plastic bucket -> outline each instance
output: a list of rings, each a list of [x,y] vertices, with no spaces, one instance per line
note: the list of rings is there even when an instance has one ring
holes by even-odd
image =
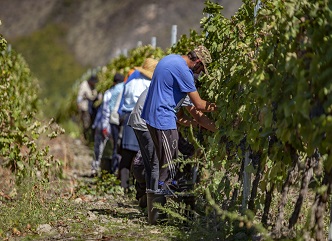
[[[174,202],[179,204],[178,211],[177,209],[178,214],[179,214],[189,219],[192,219],[193,217],[193,212],[192,212],[195,208],[195,195],[190,193],[177,193],[176,195],[172,194],[173,195],[166,195],[166,202],[171,203],[169,202]]]
[[[163,206],[165,205],[166,201],[165,193],[159,192],[157,192],[153,190],[148,190],[146,191],[147,195],[147,199],[148,219],[148,223],[154,225],[163,220],[166,218],[166,215],[154,205],[157,204],[157,203]]]
[[[195,196],[194,194],[182,193],[178,193],[175,195],[171,195],[173,194],[166,195],[166,200],[173,200],[175,202],[179,203],[183,203],[189,208],[192,210],[196,209],[195,208]]]

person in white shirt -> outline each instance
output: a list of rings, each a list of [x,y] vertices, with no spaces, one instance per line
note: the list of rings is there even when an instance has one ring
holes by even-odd
[[[92,106],[93,102],[97,99],[98,95],[97,91],[95,88],[95,86],[98,81],[97,77],[92,75],[89,79],[82,82],[79,87],[77,98],[77,105],[79,112],[83,130],[84,138],[89,141],[91,135],[90,130],[91,132],[92,118]]]

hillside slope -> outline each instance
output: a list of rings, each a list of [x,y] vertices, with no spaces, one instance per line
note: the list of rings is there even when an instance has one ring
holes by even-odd
[[[47,100],[43,111],[48,117],[53,117],[55,112],[61,107],[59,103],[72,93],[74,84],[88,69],[106,65],[111,59],[136,47],[139,41],[144,45],[150,44],[152,37],[156,37],[156,46],[165,49],[171,46],[171,33],[172,25],[177,25],[177,39],[184,34],[189,34],[191,28],[200,32],[200,21],[203,17],[204,0],[170,0],[166,1],[160,0],[110,0],[0,0],[0,33],[5,37],[15,50],[24,56],[33,74],[38,78],[40,87],[40,97]],[[222,0],[224,16],[228,17],[232,16],[241,4],[242,0]]]
[[[177,35],[178,39],[182,34],[188,34],[190,29],[194,29],[199,31],[199,24],[200,20],[203,16],[204,0],[198,0],[194,1],[190,0],[171,0],[167,1],[153,0],[127,0],[123,1],[113,0],[95,0],[91,1],[83,0],[0,0],[0,18],[2,21],[2,26],[0,26],[0,32],[8,40],[16,41],[22,37],[28,36],[35,32],[40,30],[51,24],[59,25],[65,32],[64,43],[72,52],[77,60],[83,65],[88,65],[92,66],[103,65],[111,58],[116,56],[127,48],[128,50],[137,46],[138,41],[142,41],[143,44],[150,44],[152,36],[157,38],[157,46],[164,48],[170,47],[171,41],[171,31],[172,25],[177,25],[178,34]],[[242,4],[240,0],[229,0],[227,1],[222,1],[224,8],[224,15],[227,17],[231,16],[238,8]]]

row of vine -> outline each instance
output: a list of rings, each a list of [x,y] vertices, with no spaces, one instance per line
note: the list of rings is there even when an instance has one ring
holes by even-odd
[[[332,4],[329,0],[303,1],[292,0],[260,1],[260,5],[250,0],[244,0],[243,4],[236,14],[229,19],[222,16],[222,6],[207,0],[205,4],[204,13],[209,14],[201,20],[203,30],[201,34],[191,31],[190,36],[183,36],[176,44],[166,51],[149,46],[139,47],[129,52],[129,57],[120,56],[98,71],[100,82],[98,89],[102,92],[111,86],[112,78],[117,71],[126,75],[131,67],[141,65],[146,57],[154,57],[159,59],[170,52],[184,54],[198,44],[203,44],[210,50],[213,60],[209,67],[210,76],[203,76],[200,80],[202,84],[200,92],[203,97],[217,103],[218,111],[209,115],[215,120],[219,130],[215,135],[205,135],[203,145],[205,149],[201,183],[199,191],[205,194],[206,212],[201,215],[202,221],[205,217],[206,227],[225,239],[241,231],[248,239],[250,235],[260,235],[267,240],[289,238],[324,240],[327,232],[327,207],[332,186],[332,156],[330,148],[332,137],[328,134],[332,124],[331,117],[332,99],[331,95],[332,55],[331,39],[332,35]],[[62,113],[73,114],[76,90],[74,87],[69,106]],[[67,117],[62,114],[59,119]],[[249,177],[249,192],[247,187]]]
[[[38,142],[39,137],[44,133],[48,134],[48,138],[53,138],[61,131],[56,125],[54,129],[51,125],[52,121],[48,123],[42,123],[37,117],[40,104],[38,96],[38,81],[33,77],[27,64],[21,55],[10,49],[7,49],[7,42],[0,34],[0,103],[1,101],[0,116],[1,129],[0,138],[0,164],[10,169],[15,173],[18,183],[22,182],[26,178],[38,177],[41,180],[48,180],[54,174],[58,175],[60,171],[59,167],[61,164],[48,154],[48,147],[42,148]]]
[[[289,0],[285,1],[262,1],[256,17],[254,11],[256,3],[247,0],[231,19],[224,18],[220,13],[221,7],[207,0],[205,11],[209,16],[203,19],[202,23],[206,36],[204,43],[211,51],[214,61],[210,67],[212,77],[204,79],[204,84],[206,96],[215,100],[220,108],[214,116],[220,129],[216,136],[209,138],[209,144],[216,150],[211,157],[215,166],[222,165],[223,170],[227,170],[227,175],[236,176],[240,170],[253,173],[254,178],[246,206],[254,217],[270,230],[274,238],[279,238],[285,235],[304,238],[312,237],[316,240],[325,240],[328,225],[326,225],[328,198],[331,194],[332,182],[331,138],[328,133],[331,128],[331,100],[332,48],[331,44],[332,32],[331,20],[332,14],[331,1],[304,1]],[[290,189],[298,193],[291,215],[285,217],[285,206],[290,196]],[[224,193],[232,199],[236,198],[239,204],[243,196],[234,197],[235,191],[225,185],[217,191]],[[277,202],[278,212],[272,219],[269,207],[273,201]],[[250,153],[251,165],[244,169],[243,163],[246,153]],[[305,200],[312,203],[306,204],[311,210],[306,212],[304,206]],[[305,224],[296,224],[303,215],[305,220]],[[221,195],[210,188],[213,197]],[[282,196],[278,199],[271,195],[276,192]],[[309,191],[313,194],[313,199],[309,200]],[[283,221],[288,217],[288,222]]]

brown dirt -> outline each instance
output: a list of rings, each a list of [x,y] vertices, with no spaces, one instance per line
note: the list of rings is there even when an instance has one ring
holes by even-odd
[[[83,140],[74,139],[63,135],[42,144],[50,146],[50,154],[54,155],[55,159],[63,160],[64,166],[64,175],[61,193],[61,197],[77,205],[78,212],[81,212],[92,226],[97,228],[86,227],[80,219],[71,218],[71,213],[69,212],[56,223],[43,224],[36,228],[34,232],[34,240],[43,240],[47,241],[56,240],[141,240],[149,240],[145,237],[147,232],[159,236],[157,240],[170,240],[159,235],[160,231],[157,227],[147,225],[147,211],[139,208],[137,202],[127,194],[114,196],[110,195],[96,196],[98,195],[84,195],[75,193],[75,189],[79,183],[86,181],[90,182],[94,179],[86,177],[90,174],[90,167],[93,153],[91,148],[84,144]],[[4,168],[0,167],[0,196],[10,201],[9,193],[14,186],[14,178],[10,171]],[[24,231],[22,232],[12,233],[8,240],[18,240],[26,238],[30,235],[29,232]],[[76,225],[87,230],[73,232],[71,228],[76,221]],[[46,231],[38,231],[46,227],[50,228]],[[40,235],[36,238],[36,232]],[[82,238],[83,232],[85,236]]]

